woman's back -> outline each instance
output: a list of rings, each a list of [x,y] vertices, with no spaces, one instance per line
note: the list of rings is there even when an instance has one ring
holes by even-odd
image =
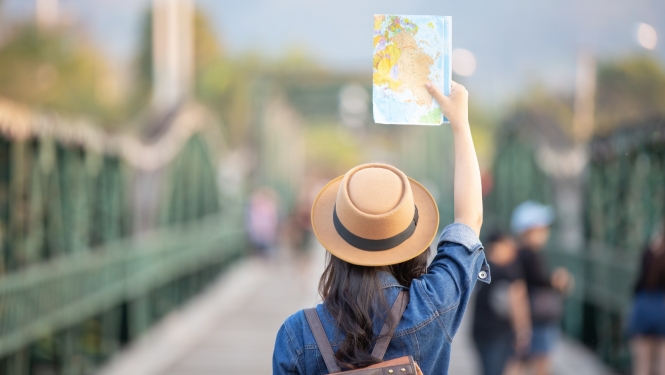
[[[381,271],[379,275],[387,305],[392,306],[400,290],[409,290],[409,303],[391,341],[385,356],[384,361],[411,354],[425,375],[446,373],[450,359],[450,347],[453,337],[459,326],[476,279],[486,282],[490,280],[489,271],[480,242],[474,232],[468,227],[462,224],[452,224],[443,231],[436,255],[426,274],[413,280],[409,289],[401,285],[390,272]],[[299,311],[287,319],[278,332],[273,359],[273,374],[328,374],[327,370],[303,312]],[[336,327],[335,320],[323,303],[315,307],[335,352],[345,338]],[[373,327],[375,337],[377,337],[383,323],[382,317],[375,317]]]

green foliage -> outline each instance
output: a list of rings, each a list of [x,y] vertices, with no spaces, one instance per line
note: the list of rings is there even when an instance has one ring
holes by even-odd
[[[206,16],[201,11],[196,11],[194,15],[194,39],[195,67],[196,71],[199,72],[223,58],[223,47]]]
[[[94,49],[78,38],[74,38],[59,30],[40,31],[30,24],[19,28],[11,39],[0,50],[0,96],[40,109],[52,110],[65,115],[75,114],[87,116],[108,121],[114,119],[117,114],[112,90],[107,90],[108,74],[104,62]]]
[[[251,101],[252,75],[239,64],[229,60],[218,59],[201,68],[196,75],[196,97],[214,111],[222,120],[225,125],[231,143],[236,144],[245,140],[248,132],[252,102]]]
[[[332,124],[317,124],[306,127],[306,158],[308,167],[324,171],[326,175],[335,176],[343,174],[352,167],[362,162],[361,146],[358,142],[358,136],[349,129],[338,124],[330,123]]]
[[[497,124],[496,117],[477,106],[471,105],[469,109],[469,121],[471,125],[471,129],[480,165],[484,169],[489,167],[494,153],[494,146],[495,141],[494,136]],[[447,127],[447,124],[442,125]]]
[[[665,116],[665,70],[662,63],[652,58],[634,56],[623,59],[601,63],[598,68],[596,96],[595,123],[595,133],[599,135],[607,134],[615,129],[632,125],[639,125],[654,118]],[[535,86],[525,94],[515,107],[504,116],[502,130],[508,138],[515,136],[527,143],[532,143],[537,139],[546,139],[551,144],[559,144],[569,142],[572,138],[573,104],[573,92],[566,95],[557,95],[541,86]]]
[[[206,15],[196,10],[194,17],[194,61],[195,68],[194,95],[196,99],[209,107],[224,123],[225,130],[231,144],[240,144],[248,140],[252,118],[252,109],[255,104],[252,94],[257,82],[265,78],[277,84],[287,84],[290,80],[303,74],[322,71],[314,61],[302,48],[293,48],[288,50],[279,58],[270,58],[260,51],[251,51],[239,57],[231,58],[225,55],[224,48]],[[135,65],[136,79],[129,104],[132,108],[131,112],[135,112],[146,105],[149,98],[152,84],[152,13],[147,11],[143,24],[140,45]]]
[[[665,116],[665,70],[660,62],[651,58],[643,57],[632,57],[627,59],[606,63],[599,66],[598,74],[596,120],[596,127],[599,132],[603,133],[620,126],[659,116]]]
[[[522,100],[518,102],[512,110],[504,117],[502,129],[505,133],[503,138],[510,139],[517,137],[520,141],[533,144],[545,139],[551,144],[568,144],[572,128],[572,121],[573,115],[571,98],[564,96],[556,96],[541,86],[537,86],[529,90]]]
[[[252,106],[256,104],[251,96],[259,81],[268,80],[278,86],[284,87],[294,80],[302,79],[302,76],[323,74],[312,59],[308,58],[301,50],[291,50],[279,59],[272,59],[257,52],[251,52],[233,59],[214,53],[214,49],[206,48],[212,39],[205,36],[211,34],[205,31],[202,26],[197,26],[197,38],[201,35],[201,41],[197,40],[196,47],[197,59],[202,62],[197,64],[195,93],[198,100],[206,104],[217,113],[227,127],[229,139],[233,143],[246,141],[249,133],[249,126],[252,119]]]

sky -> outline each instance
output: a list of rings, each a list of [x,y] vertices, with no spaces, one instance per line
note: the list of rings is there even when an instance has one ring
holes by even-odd
[[[477,68],[472,77],[459,77],[460,81],[486,103],[502,103],[521,94],[526,88],[535,84],[544,84],[561,91],[573,90],[576,56],[580,50],[588,50],[603,60],[634,54],[654,55],[665,61],[665,0],[479,0],[450,1],[442,0],[324,0],[196,0],[197,6],[209,16],[222,42],[232,55],[251,50],[259,50],[271,56],[278,56],[286,50],[295,48],[304,49],[324,66],[335,71],[372,74],[372,15],[376,13],[397,14],[432,14],[453,16],[453,47],[469,49],[476,56]],[[141,20],[150,4],[151,0],[60,0],[62,10],[83,29],[89,31],[95,41],[109,58],[118,61],[129,61],[136,51]],[[636,31],[639,22],[649,23],[657,30],[660,40],[654,51],[648,51],[637,44]],[[3,12],[13,18],[33,17],[34,0],[4,0]]]

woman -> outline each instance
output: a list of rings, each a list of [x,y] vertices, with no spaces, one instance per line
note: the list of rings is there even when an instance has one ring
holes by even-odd
[[[665,374],[665,236],[665,224],[662,231],[654,237],[649,246],[643,254],[641,268],[637,284],[635,288],[635,294],[629,327],[633,357],[633,375]]]
[[[483,285],[479,290],[476,297],[472,332],[475,345],[480,356],[483,375],[499,375],[519,372],[514,363],[510,371],[505,371],[510,359],[514,355],[523,356],[530,346],[531,332],[529,305],[527,291],[521,267],[517,260],[517,245],[511,236],[498,232],[493,234],[486,239],[486,254],[489,266],[492,270],[493,282],[489,285]]]
[[[411,354],[425,375],[447,373],[450,357],[451,341],[459,326],[476,280],[490,282],[490,274],[478,236],[482,221],[482,201],[479,169],[468,121],[468,94],[463,86],[454,83],[450,96],[446,97],[430,84],[425,85],[450,121],[454,138],[455,156],[454,207],[455,223],[445,228],[438,243],[437,254],[427,268],[428,249],[436,234],[439,222],[437,206],[433,198],[424,187],[394,167],[380,164],[360,165],[332,181],[321,190],[312,207],[312,226],[316,236],[328,252],[327,265],[318,288],[324,302],[315,308],[335,353],[334,360],[342,370],[360,368]],[[273,358],[273,374],[303,374],[312,375],[329,373],[303,311],[299,311],[284,322],[277,335]],[[408,303],[382,359],[370,354],[388,312],[402,290],[407,291]]]

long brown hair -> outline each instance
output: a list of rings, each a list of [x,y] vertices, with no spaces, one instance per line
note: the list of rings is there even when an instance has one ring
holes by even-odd
[[[418,256],[410,260],[398,264],[382,267],[359,266],[344,261],[329,253],[325,270],[320,278],[319,291],[324,301],[324,305],[334,318],[338,330],[345,336],[335,356],[342,366],[351,369],[364,367],[381,362],[379,358],[372,357],[369,352],[372,345],[373,335],[373,317],[377,315],[385,316],[389,308],[382,292],[382,287],[378,274],[381,269],[390,272],[402,286],[409,287],[412,281],[426,272],[429,252],[426,250]]]

